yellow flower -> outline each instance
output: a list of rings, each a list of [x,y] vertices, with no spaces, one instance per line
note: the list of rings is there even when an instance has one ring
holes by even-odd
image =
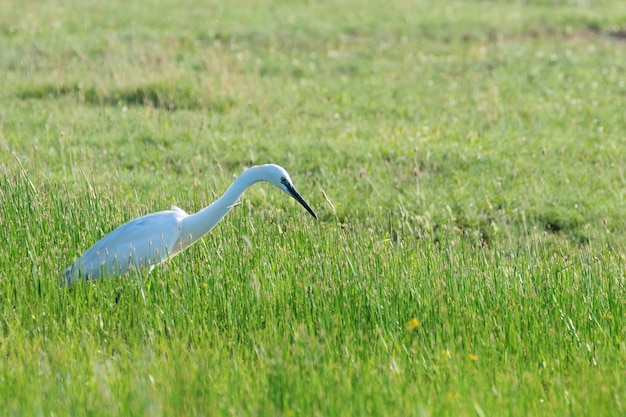
[[[416,329],[420,325],[419,321],[415,318],[411,318],[406,325],[406,330],[410,331]]]
[[[478,359],[478,356],[475,354],[470,353],[469,356],[468,354],[470,360],[475,361],[479,360]]]

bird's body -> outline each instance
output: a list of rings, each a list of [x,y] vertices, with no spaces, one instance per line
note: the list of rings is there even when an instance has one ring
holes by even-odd
[[[199,239],[213,228],[232,208],[246,189],[253,184],[260,181],[267,181],[274,184],[302,204],[307,211],[316,218],[314,213],[295,189],[287,172],[279,166],[270,164],[253,167],[243,172],[220,198],[204,209],[191,215],[176,206],[169,210],[146,215],[123,224],[111,232],[85,252],[71,265],[64,271],[65,282],[70,286],[77,277],[92,280],[107,276],[117,276],[122,275],[133,269],[152,268],[181,252]]]
[[[65,273],[67,282],[71,284],[76,275],[90,279],[99,279],[101,274],[109,276],[121,275],[127,273],[129,269],[146,267],[150,268],[174,256],[183,249],[180,238],[183,220],[189,215],[179,208],[175,207],[171,210],[149,214],[133,220],[121,225],[91,247],[72,265],[66,269]]]

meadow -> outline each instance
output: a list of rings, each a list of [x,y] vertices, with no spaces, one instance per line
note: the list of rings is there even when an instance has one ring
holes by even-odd
[[[624,416],[626,407],[626,3],[616,0],[475,0],[199,1],[44,1],[0,2],[0,409],[3,416],[295,416]],[[60,287],[61,271],[101,237],[127,220],[176,205],[192,213],[211,203],[245,167],[269,162],[283,165],[320,219],[316,221],[298,205],[269,184],[254,185],[230,214],[201,241],[154,272]]]

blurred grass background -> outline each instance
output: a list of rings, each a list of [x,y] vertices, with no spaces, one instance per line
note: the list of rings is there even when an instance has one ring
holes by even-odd
[[[616,1],[420,1],[172,2],[5,2],[0,5],[0,131],[2,251],[0,257],[2,403],[8,414],[179,415],[235,414],[500,415],[623,414],[624,389],[625,137],[625,5]],[[247,192],[242,205],[204,240],[149,277],[78,286],[70,291],[57,288],[57,274],[85,249],[125,220],[175,204],[192,213],[216,199],[244,167],[269,162],[283,165],[322,220],[316,224],[276,190],[260,185]]]

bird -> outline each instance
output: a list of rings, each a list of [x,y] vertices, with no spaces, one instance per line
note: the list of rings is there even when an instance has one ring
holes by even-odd
[[[112,231],[87,250],[69,266],[65,270],[63,275],[64,285],[70,286],[78,280],[92,281],[105,277],[115,277],[127,274],[131,270],[148,269],[148,273],[158,265],[170,259],[192,245],[219,223],[237,203],[244,191],[257,182],[264,181],[271,183],[296,200],[317,220],[317,216],[295,188],[289,175],[285,169],[275,164],[252,166],[239,175],[224,194],[210,205],[194,214],[189,214],[175,205],[169,210],[148,214],[125,223]]]

